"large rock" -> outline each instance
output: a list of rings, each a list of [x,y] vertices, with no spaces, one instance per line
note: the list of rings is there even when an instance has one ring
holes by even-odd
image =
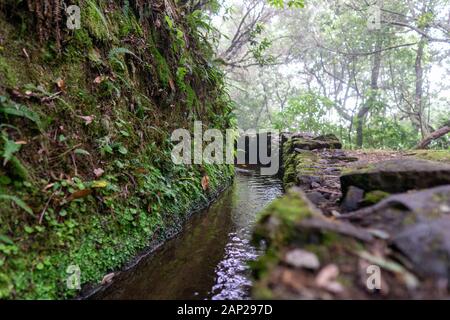
[[[409,158],[403,158],[401,159],[391,160],[355,168],[351,169],[341,176],[341,184],[344,195],[346,194],[350,186],[354,186],[366,191],[380,190],[391,193],[398,193],[405,192],[409,190],[416,190],[429,188],[442,185],[450,184],[450,165],[426,160],[421,160]]]
[[[412,263],[416,272],[424,277],[429,276],[440,279],[450,280],[450,217],[446,216],[427,223],[419,223],[407,228],[396,236],[392,241],[393,246],[404,254]]]
[[[402,253],[411,263],[415,272],[424,277],[431,277],[450,280],[450,186],[443,186],[425,190],[395,195],[387,198],[375,206],[363,209],[342,217],[362,227],[387,233],[389,237],[391,246]]]
[[[307,199],[306,195],[298,188],[291,189],[286,196],[277,200],[264,211],[257,224],[255,236],[256,244],[265,239],[265,252],[252,265],[254,279],[253,286],[253,298],[260,299],[399,299],[415,299],[448,298],[448,291],[442,287],[450,277],[450,186],[442,186],[426,190],[394,195],[383,200],[376,205],[337,218],[325,218]],[[368,268],[374,265],[382,269],[382,286],[380,292],[367,288]],[[323,274],[329,274],[328,281],[322,282]]]
[[[349,212],[357,210],[360,206],[364,198],[364,190],[361,189],[353,186],[350,186],[348,191],[343,201],[342,200],[341,208],[343,212]]]
[[[342,144],[336,136],[332,134],[327,134],[329,135],[324,135],[316,137],[312,137],[304,135],[294,135],[292,138],[292,144],[293,148],[305,150],[328,149],[342,149]]]

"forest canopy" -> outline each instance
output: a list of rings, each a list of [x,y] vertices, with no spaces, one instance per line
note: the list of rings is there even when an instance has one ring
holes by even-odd
[[[237,105],[238,125],[243,128],[274,128],[286,131],[306,131],[314,133],[334,132],[350,147],[407,149],[415,147],[424,139],[435,148],[448,148],[450,140],[444,133],[449,131],[450,111],[449,105],[450,93],[448,85],[450,38],[449,1],[443,0],[373,1],[335,0],[301,1],[226,0],[217,2],[211,20],[216,29],[209,34],[216,47],[217,54],[216,61],[226,70],[231,94]]]

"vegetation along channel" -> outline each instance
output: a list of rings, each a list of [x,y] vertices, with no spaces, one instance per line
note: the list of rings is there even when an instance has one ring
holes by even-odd
[[[119,279],[104,291],[92,297],[94,298],[111,299],[249,299],[251,285],[249,263],[257,258],[259,252],[251,243],[251,234],[257,213],[269,203],[282,194],[282,185],[280,180],[275,177],[268,177],[260,176],[257,170],[238,173],[232,186],[223,193],[216,202],[207,209],[193,217],[186,225],[182,233],[178,235],[154,253],[144,258],[130,270],[121,274]]]
[[[0,0],[0,300],[177,299],[209,300],[204,304],[216,304],[210,300],[325,300],[450,299],[450,0]]]

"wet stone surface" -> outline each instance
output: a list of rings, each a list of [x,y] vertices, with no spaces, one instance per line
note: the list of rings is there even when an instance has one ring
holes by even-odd
[[[450,165],[426,160],[407,158],[402,159],[390,160],[359,167],[351,168],[341,178],[342,190],[345,195],[350,186],[354,186],[362,189],[366,191],[381,190],[392,193],[398,193],[405,192],[409,190],[431,188],[436,186],[450,184]]]
[[[304,141],[317,141],[314,137],[302,134],[286,140],[283,149],[284,186],[291,190],[282,198],[273,203],[261,213],[254,235],[256,241],[264,240],[268,249],[253,265],[254,280],[253,297],[261,299],[400,299],[449,298],[450,264],[450,186],[448,161],[433,162],[416,159],[414,155],[430,158],[448,159],[450,152],[406,153],[337,150],[325,142],[312,145]],[[379,272],[377,286],[368,286],[368,278],[375,272]]]

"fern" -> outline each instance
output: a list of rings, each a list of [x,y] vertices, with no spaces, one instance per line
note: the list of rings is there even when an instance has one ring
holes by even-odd
[[[110,50],[108,55],[108,59],[114,59],[117,55],[122,54],[128,54],[134,57],[138,60],[142,62],[142,60],[134,53],[128,49],[123,47],[118,47]]]
[[[32,210],[24,201],[19,198],[18,197],[4,194],[0,194],[0,201],[3,200],[8,200],[13,202],[18,206],[31,215],[35,216]]]
[[[109,25],[107,19],[104,14],[101,8],[98,7],[95,1],[89,0],[87,2],[87,7],[84,9],[86,10],[85,17],[86,22],[92,34],[97,38],[101,40],[107,40],[112,38],[111,33],[109,29]]]
[[[8,161],[10,161],[13,156],[13,154],[19,151],[21,147],[21,145],[15,143],[15,142],[8,139],[6,139],[4,144],[4,148],[3,153],[2,155],[4,159],[3,163],[4,167],[6,165]]]
[[[41,120],[39,116],[36,112],[31,110],[27,107],[24,105],[18,104],[10,100],[4,99],[0,99],[0,113],[26,118],[32,121],[37,125],[38,129],[42,131],[43,130],[43,126]]]

